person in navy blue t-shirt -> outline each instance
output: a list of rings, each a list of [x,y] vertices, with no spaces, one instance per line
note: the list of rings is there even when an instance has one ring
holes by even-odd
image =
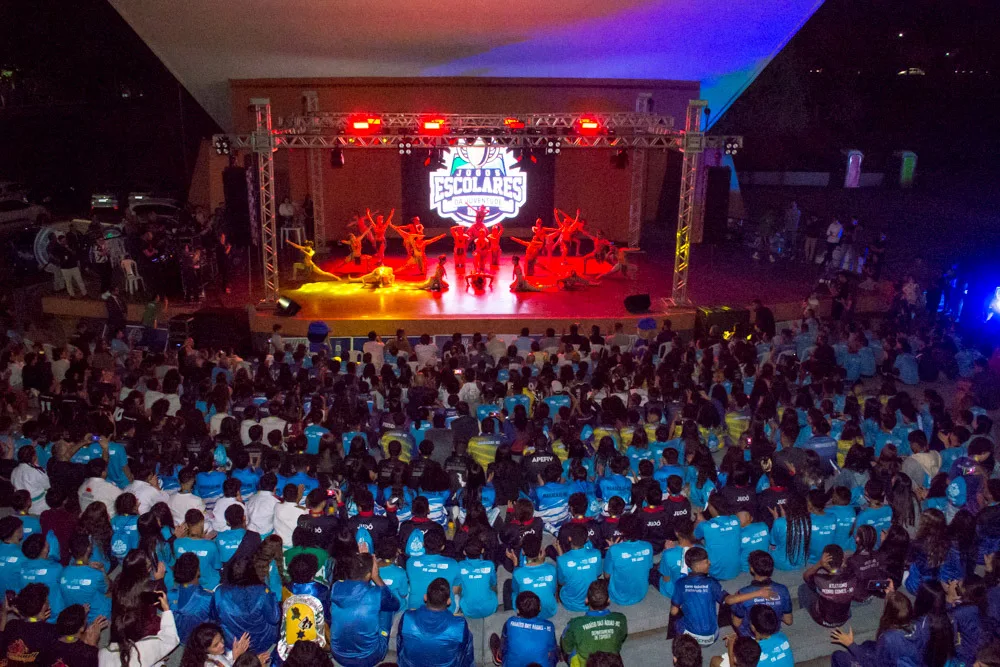
[[[517,616],[509,618],[504,623],[501,636],[494,633],[490,636],[490,647],[495,663],[510,667],[525,667],[536,663],[542,667],[555,667],[559,660],[559,654],[553,622],[538,617],[541,610],[541,603],[537,595],[529,591],[524,591],[518,594],[516,601]]]
[[[774,568],[774,560],[767,552],[758,550],[751,553],[749,557],[749,565],[752,582],[739,590],[737,594],[756,593],[767,587],[771,591],[772,596],[759,596],[731,606],[733,628],[742,636],[753,636],[748,621],[749,611],[755,605],[765,605],[775,610],[781,620],[787,625],[791,625],[793,621],[793,608],[790,593],[787,587],[782,584],[770,581]]]

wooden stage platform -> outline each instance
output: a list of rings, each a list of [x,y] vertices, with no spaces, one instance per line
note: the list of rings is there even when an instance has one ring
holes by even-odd
[[[281,323],[286,336],[304,336],[310,321],[322,320],[328,323],[334,336],[361,337],[373,330],[384,336],[402,327],[410,335],[447,335],[453,332],[515,334],[525,327],[538,334],[549,326],[560,332],[574,322],[588,329],[594,323],[608,332],[616,322],[623,322],[627,333],[634,333],[638,320],[652,316],[660,327],[662,318],[670,318],[676,331],[689,331],[694,328],[695,308],[669,308],[664,301],[671,293],[673,257],[641,254],[633,256],[640,270],[634,279],[616,275],[603,279],[600,285],[569,293],[551,288],[541,292],[513,293],[508,289],[512,279],[510,256],[505,254],[493,288],[480,291],[465,288],[464,276],[455,272],[450,254],[447,265],[449,290],[437,293],[406,288],[421,278],[413,271],[398,273],[395,287],[372,290],[355,283],[322,282],[299,285],[282,275],[282,293],[303,307],[294,317],[280,317],[264,307],[253,312],[250,325],[255,333],[269,333],[274,323]],[[752,262],[743,250],[695,248],[690,278],[690,297],[695,305],[746,307],[751,299],[760,298],[773,310],[778,321],[796,319],[801,313],[801,302],[817,279],[817,269],[800,265],[773,265]],[[44,312],[68,318],[103,317],[105,312],[102,301],[69,299],[64,296],[43,297]],[[574,256],[567,259],[555,258],[552,272],[540,268],[531,281],[550,286],[560,274],[573,268],[582,274],[582,261]],[[247,293],[215,294],[211,294],[206,305],[245,308],[250,302]],[[653,301],[649,314],[630,314],[624,307],[625,296],[647,292]],[[859,312],[883,311],[889,303],[881,296],[866,296],[858,303]],[[200,306],[172,303],[161,323],[175,314],[197,310]],[[347,275],[347,265],[339,258],[320,265],[332,273]],[[141,303],[130,305],[130,321],[141,317]],[[591,263],[589,278],[611,266]],[[388,265],[397,268],[404,262],[402,257],[389,257]],[[824,299],[821,315],[828,313],[829,301]]]

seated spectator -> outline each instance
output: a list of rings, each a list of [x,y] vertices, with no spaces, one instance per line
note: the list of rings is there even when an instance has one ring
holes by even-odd
[[[702,667],[702,651],[701,647],[691,635],[681,634],[674,637],[671,650],[673,657],[673,661],[674,667]]]
[[[751,584],[740,589],[737,593],[739,595],[761,591],[766,588],[772,595],[761,595],[731,606],[734,627],[741,636],[754,636],[748,623],[749,613],[754,606],[762,605],[772,608],[783,623],[790,626],[793,621],[793,609],[791,596],[787,587],[770,579],[774,569],[774,559],[765,551],[755,551],[750,554],[750,572],[752,579]]]
[[[741,528],[739,518],[727,512],[720,496],[716,495],[709,499],[709,512],[713,515],[711,519],[696,524],[693,537],[703,541],[712,563],[712,567],[709,574],[716,579],[723,580],[734,579],[741,571],[739,556],[741,543]]]
[[[623,539],[609,546],[603,569],[609,580],[609,594],[614,604],[627,605],[637,604],[643,600],[648,589],[649,574],[653,564],[653,548],[649,543],[641,540],[641,525],[637,516],[630,514],[622,518],[620,524]]]
[[[180,644],[173,616],[169,606],[166,593],[158,592],[158,606],[161,612],[159,632],[151,635],[147,630],[148,625],[144,616],[136,610],[128,610],[114,616],[112,622],[112,635],[118,639],[99,651],[98,664],[104,666],[124,664],[145,665],[153,665],[163,660]],[[123,651],[127,656],[122,656]]]
[[[493,614],[497,608],[497,584],[496,567],[492,562],[484,558],[484,545],[478,536],[473,536],[465,543],[464,550],[465,559],[459,562],[458,588],[460,593],[460,609],[464,616],[474,619],[485,618]]]
[[[191,552],[180,555],[174,566],[174,580],[176,587],[168,591],[168,600],[174,610],[175,622],[181,642],[186,644],[193,630],[208,617],[213,593],[200,586],[200,562],[197,555]]]
[[[59,579],[59,587],[63,603],[68,606],[78,605],[89,609],[85,619],[92,624],[98,617],[111,618],[111,603],[108,593],[110,587],[107,573],[91,562],[92,547],[90,538],[85,534],[78,533],[71,539],[69,544],[70,562],[63,570]]]
[[[490,646],[495,663],[513,667],[518,667],[536,664],[542,667],[554,667],[560,661],[554,626],[550,621],[538,618],[541,608],[539,597],[528,590],[519,594],[516,600],[517,615],[506,619],[499,637],[495,632],[490,637]]]
[[[277,594],[264,586],[252,562],[247,559],[234,560],[230,567],[231,578],[229,582],[221,584],[213,593],[209,617],[222,627],[227,646],[232,646],[235,641],[245,633],[249,633],[251,640],[250,650],[256,654],[272,648],[278,640],[278,624],[281,617]]]
[[[828,545],[824,550],[819,562],[804,570],[803,577],[806,587],[800,594],[800,601],[805,597],[803,604],[817,623],[826,627],[838,627],[846,623],[851,618],[851,603],[855,596],[856,584],[853,574],[846,568],[843,550],[838,545]]]
[[[192,629],[189,639],[184,642],[185,646],[180,662],[181,667],[203,667],[207,665],[234,665],[239,658],[248,650],[250,642],[249,635],[245,634],[234,642],[231,649],[227,651],[221,627],[213,623],[203,622]]]
[[[561,550],[556,560],[559,589],[559,598],[563,606],[569,611],[577,612],[586,611],[588,606],[586,601],[590,585],[601,576],[603,572],[601,552],[589,545],[587,529],[583,525],[570,523],[564,526],[560,532],[560,540],[565,539],[566,547],[562,547],[558,540],[556,549]]]
[[[460,616],[455,616],[450,610],[452,603],[450,597],[451,584],[446,579],[436,578],[427,586],[423,607],[404,611],[397,626],[396,652],[398,667],[473,667],[476,663],[472,636],[466,620]]]
[[[521,544],[521,553],[525,560],[524,564],[514,568],[510,584],[510,593],[504,592],[505,608],[510,606],[512,601],[523,591],[531,591],[538,597],[541,603],[540,618],[547,619],[553,617],[557,610],[557,571],[556,566],[546,561],[546,557],[541,548],[541,536],[533,534],[524,535]],[[514,563],[519,562],[515,551],[509,550],[507,554],[509,560]]]
[[[845,629],[834,629],[831,633],[831,638],[834,643],[843,646],[848,651],[837,651],[831,656],[831,667],[848,667],[855,664],[868,665],[901,665],[908,664],[917,665],[924,664],[919,646],[912,638],[913,626],[912,603],[904,594],[891,590],[887,595],[875,640],[856,644],[853,630],[849,627]]]
[[[373,556],[367,553],[358,553],[352,558],[347,580],[335,582],[331,587],[329,599],[330,617],[337,619],[330,627],[330,641],[332,654],[337,663],[346,667],[373,667],[383,661],[388,650],[389,635],[391,631],[392,613],[400,609],[400,602],[381,578],[379,568]],[[310,555],[299,555],[298,559],[311,559]],[[296,576],[300,579],[305,577],[305,571]]]
[[[199,559],[200,583],[206,590],[213,590],[219,585],[222,563],[218,547],[214,541],[205,535],[205,517],[198,509],[187,510],[185,517],[185,524],[187,528],[186,536],[176,539],[173,546],[175,554],[179,556],[188,553],[193,553]]]
[[[788,637],[780,631],[781,621],[773,608],[766,605],[755,605],[750,608],[749,617],[749,623],[752,635],[758,644],[761,652],[758,664],[767,667],[794,667],[794,659]]]
[[[585,615],[571,619],[564,630],[560,645],[562,650],[568,657],[568,664],[572,667],[586,664],[592,654],[602,652],[618,655],[628,635],[628,626],[627,617],[619,612],[613,612],[608,609],[610,603],[607,580],[595,580],[589,585],[586,600],[588,610]]]
[[[52,614],[48,599],[49,593],[48,586],[41,583],[31,583],[24,586],[14,598],[12,606],[18,616],[7,621],[5,629],[0,638],[0,654],[7,660],[8,664],[34,664],[43,650],[54,645],[59,636],[59,630],[56,624],[46,622]]]
[[[88,624],[87,619],[88,612],[82,605],[74,604],[67,607],[60,613],[56,622],[57,640],[45,646],[39,657],[38,665],[65,665],[69,667],[89,667],[98,665],[98,645],[103,630],[110,626],[106,617],[98,616]]]
[[[424,553],[407,559],[406,572],[410,586],[409,603],[411,609],[419,608],[423,603],[423,599],[429,585],[432,581],[443,578],[448,582],[449,586],[456,586],[459,576],[459,570],[458,563],[453,559],[443,554],[446,545],[446,541],[443,531],[429,531],[424,536],[423,547]]]

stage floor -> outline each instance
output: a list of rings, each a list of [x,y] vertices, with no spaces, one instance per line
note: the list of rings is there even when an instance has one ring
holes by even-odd
[[[396,275],[396,284],[390,288],[370,289],[356,283],[312,282],[281,292],[302,306],[295,320],[323,320],[335,325],[335,330],[354,335],[363,335],[370,326],[385,334],[387,322],[404,322],[399,327],[412,328],[418,322],[429,333],[447,333],[472,327],[479,331],[516,332],[523,326],[538,328],[541,319],[559,331],[573,322],[595,323],[607,327],[620,320],[632,324],[644,315],[631,315],[624,307],[625,296],[649,292],[653,297],[652,316],[663,315],[667,310],[658,297],[669,295],[672,267],[644,256],[635,257],[640,270],[634,278],[615,275],[602,280],[599,285],[572,292],[561,291],[552,286],[557,278],[575,268],[582,276],[582,259],[575,257],[549,259],[547,264],[552,270],[539,267],[529,281],[547,287],[541,292],[511,292],[512,264],[510,255],[502,255],[500,268],[493,271],[495,278],[493,287],[480,290],[465,287],[465,272],[457,272],[450,254],[446,267],[449,289],[440,292],[411,289],[424,279],[411,268]],[[344,277],[352,267],[339,259],[320,264],[324,270]],[[610,269],[611,265],[592,262],[588,266],[591,281],[599,273]],[[387,265],[397,270],[406,260],[402,257],[387,257]],[[357,277],[364,272],[352,271],[350,275]]]

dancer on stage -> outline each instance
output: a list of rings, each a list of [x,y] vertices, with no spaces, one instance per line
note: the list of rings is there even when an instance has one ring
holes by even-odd
[[[460,269],[464,269],[466,256],[470,239],[467,228],[461,225],[456,225],[451,227],[450,231],[454,239],[454,259],[456,271]]]
[[[313,258],[315,254],[314,245],[312,241],[305,241],[305,245],[299,245],[290,241],[286,241],[287,244],[300,251],[303,255],[303,259],[301,263],[296,263],[293,267],[293,272],[292,279],[296,281],[298,269],[301,266],[304,270],[307,277],[311,277],[313,282],[340,281],[339,277],[321,269],[314,263]]]
[[[528,276],[533,276],[538,258],[546,246],[545,236],[535,235],[530,242],[511,236],[511,240],[525,247],[525,263]]]
[[[370,223],[370,227],[368,231],[371,232],[370,238],[375,246],[375,255],[376,261],[380,263],[384,261],[385,250],[386,246],[386,233],[390,226],[395,209],[393,207],[387,219],[379,213],[373,220],[370,209],[366,209],[366,216]]]
[[[576,250],[576,255],[579,256],[580,245],[580,241],[576,236],[578,232],[582,232],[585,221],[581,221],[579,217],[581,211],[577,210],[576,217],[572,219],[567,213],[555,208],[554,213],[556,223],[559,228],[556,236],[555,247],[561,249],[563,258],[568,257],[568,247],[570,243],[573,243]],[[560,221],[560,215],[564,217]]]
[[[412,250],[412,254],[409,258],[399,269],[401,272],[410,266],[414,264],[421,275],[426,275],[426,250],[427,246],[445,238],[446,234],[441,234],[430,239],[424,239],[422,232],[423,225],[420,225],[421,232],[409,234],[399,227],[393,227],[396,231],[402,235],[404,239],[404,243],[409,243]]]
[[[409,259],[413,259],[413,248],[410,240],[416,236],[423,237],[424,233],[424,227],[421,222],[419,217],[415,216],[411,219],[411,224],[400,226],[389,225],[399,233],[403,240],[405,250]]]
[[[486,262],[490,247],[490,241],[485,227],[481,227],[474,239],[474,266],[475,270],[480,272],[485,271]]]
[[[480,232],[485,233],[487,232],[487,228],[484,222],[487,214],[488,210],[485,206],[480,206],[476,211],[476,220],[469,228],[469,236],[474,239],[479,237]]]
[[[394,282],[394,273],[391,267],[381,265],[376,267],[373,271],[357,278],[348,278],[344,282],[353,283],[361,283],[363,288],[370,288],[375,289],[392,286]]]
[[[599,263],[607,263],[609,254],[613,249],[613,243],[606,238],[602,230],[598,230],[595,236],[583,231],[582,233],[594,242],[594,250],[583,257],[583,272],[586,273],[588,261],[595,261]]]
[[[347,238],[340,241],[340,243],[349,246],[349,253],[345,260],[348,264],[352,264],[360,268],[365,257],[369,257],[362,254],[362,242],[365,237],[372,238],[372,228],[368,227],[360,236],[354,234],[353,232],[349,232]]]
[[[489,288],[492,289],[494,281],[494,276],[489,273],[479,271],[475,271],[472,273],[467,274],[465,278],[466,282],[466,289],[472,288],[476,290],[485,290],[486,281],[489,280]]]
[[[593,286],[598,286],[599,282],[590,280],[578,274],[576,270],[571,270],[568,275],[556,281],[556,285],[560,290],[569,291],[577,291]]]
[[[640,249],[623,247],[616,249],[616,262],[610,270],[598,276],[599,280],[614,274],[619,273],[624,275],[628,278],[633,278],[638,271],[638,267],[629,261],[628,254],[641,251]]]
[[[490,230],[488,235],[491,264],[492,267],[499,267],[501,250],[500,245],[504,229],[501,223],[496,223]]]
[[[447,256],[443,254],[439,256],[437,265],[434,274],[424,282],[407,286],[409,289],[413,289],[439,292],[448,289],[449,285],[445,279],[446,277],[445,265]]]
[[[527,280],[521,267],[518,256],[512,256],[513,268],[513,281],[510,286],[511,292],[538,292],[545,291],[543,287],[533,284]]]

